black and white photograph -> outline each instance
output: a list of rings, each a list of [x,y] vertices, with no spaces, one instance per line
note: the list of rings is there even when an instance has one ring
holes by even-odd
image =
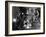
[[[34,29],[32,30],[36,29],[40,29],[40,23],[41,25],[40,18],[41,17],[40,14],[41,9],[37,7],[17,7],[13,6],[12,9],[12,21],[13,19],[12,24],[12,30],[30,30]]]
[[[6,0],[5,7],[5,17],[6,15],[5,19],[6,17],[5,25],[5,29],[6,33],[4,34],[9,35],[14,35],[12,36],[17,35],[23,35],[30,34],[28,35],[39,34],[44,34],[45,30],[44,26],[45,28],[45,16],[44,18],[45,14],[45,10],[44,12],[45,8],[44,10],[45,6],[45,4],[43,3],[31,2],[21,2],[17,1],[19,2],[15,1],[16,2],[12,1],[14,2],[10,1],[11,2],[7,1]]]

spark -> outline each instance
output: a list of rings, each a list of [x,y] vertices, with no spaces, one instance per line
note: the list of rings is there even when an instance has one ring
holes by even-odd
[[[16,19],[14,17],[13,22],[16,22]]]

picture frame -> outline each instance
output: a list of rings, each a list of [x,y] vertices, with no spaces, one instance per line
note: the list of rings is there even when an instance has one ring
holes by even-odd
[[[16,36],[17,35],[18,36],[18,35],[34,35],[34,34],[45,34],[45,3],[40,3],[40,2],[22,2],[22,1],[20,2],[20,1],[5,1],[5,36]],[[28,18],[30,21],[28,22]],[[19,23],[18,23],[19,20]],[[25,18],[23,19],[23,18]],[[32,20],[32,19],[34,19]],[[25,22],[27,22],[25,23]],[[21,13],[20,13],[21,12]],[[26,21],[25,21],[26,20]],[[17,22],[16,21],[17,21]],[[26,25],[25,25],[26,24]]]

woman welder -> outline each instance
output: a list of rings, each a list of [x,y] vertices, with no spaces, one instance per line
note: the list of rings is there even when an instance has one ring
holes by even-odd
[[[23,24],[24,26],[24,20],[25,20],[27,16],[26,11],[27,11],[26,8],[22,7],[19,7],[20,10],[19,11],[20,14],[19,17],[17,17],[19,21],[15,24],[19,25],[17,27],[19,30],[23,30],[24,29]]]

